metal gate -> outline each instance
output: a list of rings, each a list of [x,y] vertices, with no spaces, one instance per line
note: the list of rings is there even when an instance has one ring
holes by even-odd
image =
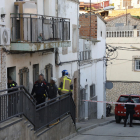
[[[85,119],[85,103],[82,101],[86,99],[86,94],[85,89],[81,89],[80,92],[79,97],[79,101],[78,110],[79,114],[78,112],[79,116],[78,114],[79,121],[81,121]]]

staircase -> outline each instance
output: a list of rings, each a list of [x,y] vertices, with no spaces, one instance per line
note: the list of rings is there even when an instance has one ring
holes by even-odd
[[[20,87],[12,88],[13,92],[10,92],[10,94],[4,93],[6,94],[0,95],[0,124],[8,123],[6,122],[12,120],[10,119],[14,119],[18,122],[17,123],[9,125],[5,127],[0,128],[0,139],[9,140],[5,138],[4,133],[2,133],[2,131],[6,131],[11,132],[10,130],[12,129],[13,133],[10,133],[6,136],[13,137],[14,133],[18,135],[21,138],[18,140],[22,140],[23,137],[27,140],[40,140],[41,138],[45,139],[44,136],[50,137],[50,140],[54,138],[60,140],[60,138],[64,138],[64,136],[68,136],[70,134],[75,132],[75,106],[74,102],[70,93],[65,94],[65,96],[60,96],[52,100],[36,106],[35,100],[34,99],[27,91],[24,87],[25,86],[18,86]],[[7,90],[0,91],[1,92],[6,92],[12,89],[5,89]],[[50,125],[58,121],[59,119],[59,123],[56,124],[51,126]],[[17,117],[15,116],[20,116],[21,118]],[[54,134],[50,134],[53,133],[54,131]],[[14,129],[11,128],[14,127]],[[17,138],[12,138],[15,139]]]

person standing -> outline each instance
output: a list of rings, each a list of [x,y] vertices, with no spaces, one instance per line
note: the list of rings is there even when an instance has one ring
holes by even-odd
[[[36,98],[36,105],[38,105],[44,102],[45,102],[48,92],[47,82],[44,80],[44,75],[42,74],[40,74],[38,80],[39,81],[36,81],[33,87],[31,95],[34,96],[35,100]]]
[[[59,95],[62,95],[70,92],[71,94],[73,90],[73,87],[71,78],[68,77],[68,71],[67,70],[63,70],[62,72],[62,76],[60,80],[60,85],[58,89],[58,90]]]
[[[135,113],[135,109],[134,111],[135,105],[133,104],[127,104],[125,105],[126,109],[126,115],[124,123],[124,127],[126,127],[126,123],[129,115],[130,115],[130,127],[132,127],[133,114]],[[131,96],[129,96],[127,101],[125,102],[128,103],[134,103],[134,102],[131,98]]]
[[[56,83],[57,82],[56,78],[52,77],[49,85],[48,99],[49,100],[53,99],[57,97],[57,93],[58,89]]]
[[[16,82],[12,80],[11,76],[8,76],[8,89],[11,88],[13,88],[17,86],[17,83]],[[9,90],[11,91],[8,91],[8,93],[13,92],[13,90]]]

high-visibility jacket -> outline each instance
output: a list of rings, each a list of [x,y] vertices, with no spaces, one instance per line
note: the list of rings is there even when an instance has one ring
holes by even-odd
[[[61,76],[60,83],[60,88],[59,86],[58,90],[60,94],[64,94],[70,92],[74,91],[73,90],[72,80],[67,76],[63,76],[62,78]]]

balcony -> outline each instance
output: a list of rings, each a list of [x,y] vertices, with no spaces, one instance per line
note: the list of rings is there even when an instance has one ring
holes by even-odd
[[[80,52],[80,61],[88,60],[91,59],[91,50],[87,50],[89,51],[84,51]]]
[[[137,27],[133,26],[120,26],[118,27],[108,27],[107,26],[106,31],[110,31],[108,32],[113,31],[120,31],[133,30]]]
[[[69,41],[70,39],[70,19],[66,18],[54,17],[42,15],[30,14],[11,14],[11,50],[24,51],[36,51],[41,50],[54,48],[59,47],[70,47],[71,42]]]

